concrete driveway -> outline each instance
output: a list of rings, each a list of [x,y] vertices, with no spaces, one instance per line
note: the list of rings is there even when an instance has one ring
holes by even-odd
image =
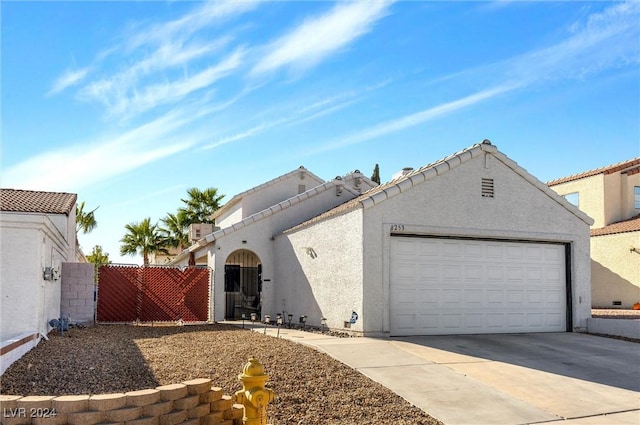
[[[358,370],[365,375],[382,384],[446,424],[521,424],[561,422],[565,424],[640,424],[640,344],[619,340],[574,333],[409,337],[383,339],[365,338],[337,338],[286,330],[282,337],[313,346]]]

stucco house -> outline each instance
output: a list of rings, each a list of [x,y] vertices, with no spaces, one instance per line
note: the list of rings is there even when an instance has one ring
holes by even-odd
[[[591,253],[592,305],[596,308],[629,308],[635,303],[640,302],[640,157],[548,182],[549,186],[595,220],[591,228]]]
[[[38,343],[41,337],[49,332],[48,321],[60,317],[61,299],[61,267],[63,262],[75,262],[77,253],[75,211],[77,198],[75,194],[8,189],[0,189],[0,304],[0,336],[2,355],[1,373],[15,360]]]
[[[378,186],[357,171],[325,183],[303,167],[237,196],[216,215],[217,230],[203,238],[175,259],[178,264],[186,265],[190,256],[213,269],[212,316],[216,321],[254,311],[274,317],[278,313],[307,316],[307,323],[319,326],[323,317],[330,328],[348,329],[366,335],[428,335],[437,334],[584,331],[590,314],[590,301],[589,217],[511,160],[486,141],[418,169],[404,169],[396,179]]]

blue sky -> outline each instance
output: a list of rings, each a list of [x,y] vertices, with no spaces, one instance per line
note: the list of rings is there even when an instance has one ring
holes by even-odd
[[[358,168],[369,176],[379,162],[383,181],[405,166],[420,167],[487,138],[542,182],[640,156],[640,2],[518,2],[362,1],[358,2],[286,1],[184,2],[180,1],[36,2],[2,1],[1,6],[2,187],[73,192],[91,209],[97,207],[98,229],[79,238],[85,253],[100,244],[115,262],[139,262],[138,258],[120,257],[118,251],[125,224],[150,216],[154,221],[177,209],[188,187],[215,187],[229,199],[235,194],[302,166],[327,180]]]

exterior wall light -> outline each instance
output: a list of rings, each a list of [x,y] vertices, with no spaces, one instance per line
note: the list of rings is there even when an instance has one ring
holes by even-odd
[[[265,315],[264,318],[264,326],[265,324],[264,331],[265,336],[266,334],[267,327],[270,323],[271,319],[270,315]]]
[[[276,318],[277,328],[277,338],[281,337],[280,336],[280,329],[284,322],[284,318],[283,318],[282,314],[278,313]]]

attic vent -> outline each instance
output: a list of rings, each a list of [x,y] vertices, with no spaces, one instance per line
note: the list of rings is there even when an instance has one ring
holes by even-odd
[[[298,194],[300,194],[306,191],[306,185],[302,184],[301,184],[299,185],[298,186]]]
[[[482,197],[488,197],[493,198],[494,196],[494,180],[492,179],[486,178],[482,178],[481,181],[481,189]]]

